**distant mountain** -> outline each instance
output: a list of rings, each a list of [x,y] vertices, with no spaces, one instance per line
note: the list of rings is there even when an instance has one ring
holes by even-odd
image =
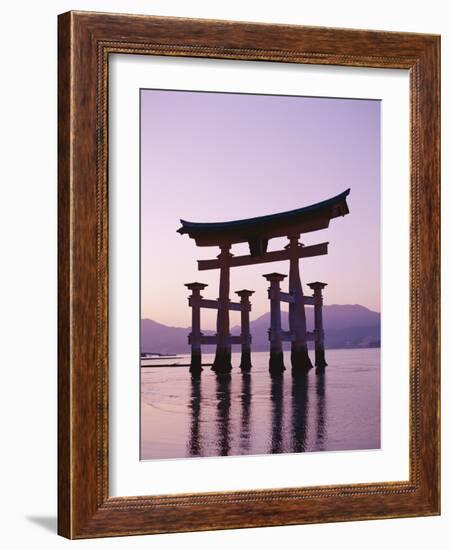
[[[380,347],[380,314],[359,305],[325,305],[323,309],[323,315],[325,335],[325,344],[327,348],[349,348]],[[151,352],[164,354],[177,353],[188,353],[190,349],[188,342],[188,336],[190,328],[173,327],[165,325],[149,319],[141,319],[141,352]],[[253,351],[266,351],[268,347],[268,330],[270,323],[270,314],[266,313],[250,323],[253,340],[252,347]],[[312,330],[314,325],[313,314],[313,308],[306,307],[306,313],[308,330]],[[282,322],[284,330],[288,330],[288,312],[282,312]],[[231,328],[231,334],[240,334],[240,329],[239,325]],[[214,331],[204,330],[204,334],[213,334]]]

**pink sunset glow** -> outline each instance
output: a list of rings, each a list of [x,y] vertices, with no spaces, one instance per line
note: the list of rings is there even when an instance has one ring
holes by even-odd
[[[207,298],[216,298],[218,293],[218,272],[212,271],[198,272],[196,260],[215,258],[219,251],[215,247],[197,248],[193,240],[177,233],[180,218],[192,221],[224,221],[251,217],[289,210],[327,199],[350,187],[349,215],[332,220],[329,229],[300,236],[305,245],[329,241],[329,254],[300,261],[301,282],[322,281],[329,283],[324,292],[324,304],[359,304],[380,312],[380,101],[150,90],[141,90],[141,316],[167,325],[186,327],[190,325],[191,312],[188,307],[185,283],[199,281],[209,285],[202,294]],[[281,263],[231,269],[231,298],[235,300],[234,291],[246,288],[253,290],[251,320],[268,311],[267,282],[261,275],[269,271],[288,272],[288,265]],[[216,311],[203,312],[203,327],[214,328]],[[288,244],[286,239],[275,239],[269,242],[269,251]],[[234,245],[231,252],[235,254],[247,253],[248,245]],[[238,319],[231,313],[231,326]]]

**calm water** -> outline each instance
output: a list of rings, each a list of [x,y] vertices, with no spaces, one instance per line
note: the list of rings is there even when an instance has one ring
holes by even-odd
[[[240,354],[233,354],[233,370],[230,377],[218,377],[206,366],[199,380],[192,379],[186,367],[141,367],[141,459],[183,458],[192,457],[366,449],[380,448],[380,349],[356,350],[326,350],[328,366],[322,374],[312,368],[306,376],[292,378],[289,357],[286,356],[286,371],[279,379],[271,379],[268,372],[268,352],[253,353],[253,369],[249,375],[243,375],[236,366],[240,361]],[[210,363],[214,356],[204,353],[203,362]]]

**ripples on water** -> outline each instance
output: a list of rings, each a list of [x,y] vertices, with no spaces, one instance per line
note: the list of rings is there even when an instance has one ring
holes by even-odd
[[[206,366],[199,379],[192,378],[187,367],[141,367],[141,459],[200,457],[343,450],[374,449],[380,448],[380,349],[361,350],[327,350],[328,367],[323,371],[313,369],[303,376],[292,377],[288,355],[286,355],[286,370],[281,377],[271,379],[268,370],[268,352],[253,353],[253,368],[250,374],[242,374],[237,367],[240,361],[240,354],[233,354],[233,370],[230,377],[217,376]],[[214,356],[204,353],[202,361],[210,363]]]

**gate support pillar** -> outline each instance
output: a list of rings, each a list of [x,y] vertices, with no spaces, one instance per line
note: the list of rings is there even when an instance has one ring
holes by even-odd
[[[307,285],[313,290],[314,302],[314,311],[315,333],[315,365],[320,368],[324,368],[327,364],[325,358],[324,340],[323,317],[323,301],[322,290],[328,284],[321,282],[314,282]]]
[[[236,291],[236,294],[241,298],[241,358],[240,369],[244,372],[248,372],[252,369],[251,358],[251,344],[250,321],[250,312],[251,308],[250,299],[254,291],[243,289],[245,290]]]
[[[281,331],[280,284],[287,276],[277,273],[271,273],[262,276],[269,281],[270,285],[268,290],[268,294],[270,301],[270,311],[271,323],[269,332],[270,348],[270,356],[269,369],[271,374],[280,374],[285,370],[282,344]]]
[[[192,310],[192,328],[189,337],[189,342],[191,346],[191,355],[190,372],[196,374],[202,372],[201,335],[202,337],[200,320],[201,298],[202,300],[201,291],[209,285],[197,282],[185,284],[185,286],[193,292],[189,298],[189,304]]]

